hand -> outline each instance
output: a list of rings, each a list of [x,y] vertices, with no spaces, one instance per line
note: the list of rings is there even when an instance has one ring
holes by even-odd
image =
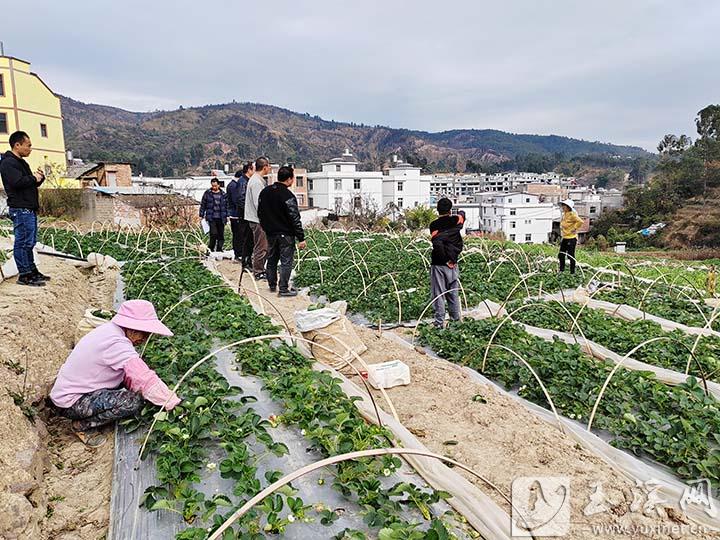
[[[34,175],[36,179],[36,183],[40,184],[42,182],[45,180],[45,175],[43,171],[39,168],[38,168]]]
[[[301,241],[300,243],[299,241],[298,248],[301,249],[305,249],[307,245],[306,242],[307,241]]]

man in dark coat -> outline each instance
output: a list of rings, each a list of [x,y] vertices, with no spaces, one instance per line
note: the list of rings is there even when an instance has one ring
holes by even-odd
[[[35,264],[33,250],[37,240],[37,212],[39,208],[39,196],[38,189],[45,179],[44,173],[39,168],[34,174],[24,158],[29,156],[32,150],[32,143],[26,132],[18,131],[11,134],[9,141],[11,150],[5,153],[0,161],[0,174],[7,197],[8,211],[13,224],[14,232],[14,245],[13,252],[19,275],[18,284],[30,286],[43,286],[50,278],[40,273]]]
[[[225,194],[220,188],[219,180],[216,178],[212,178],[211,183],[211,188],[205,191],[202,198],[199,213],[200,217],[206,220],[209,226],[209,247],[210,251],[223,251],[224,237],[224,230],[228,215],[227,202]]]
[[[264,188],[260,193],[258,207],[258,214],[260,225],[267,235],[268,249],[268,256],[266,266],[267,278],[270,292],[274,292],[279,285],[279,296],[288,297],[297,295],[297,290],[289,288],[289,281],[293,266],[296,239],[301,250],[306,247],[304,232],[297,200],[290,188],[295,181],[294,170],[290,167],[284,166],[279,169],[276,182]],[[278,261],[280,262],[279,284],[277,271]]]
[[[431,299],[433,300],[434,318],[434,325],[439,328],[444,327],[445,311],[445,302],[447,301],[450,317],[452,321],[460,320],[459,279],[458,258],[464,246],[460,232],[463,228],[465,216],[463,211],[451,216],[452,203],[449,199],[443,198],[438,201],[437,206],[439,217],[430,224],[432,247],[430,274]]]
[[[254,172],[254,166],[253,162],[248,162],[243,166],[242,170],[237,172],[234,179],[227,186],[228,211],[230,224],[233,237],[233,247],[235,260],[241,262],[243,270],[252,266],[252,257],[254,240],[252,231],[248,221],[244,219],[245,201],[249,178]]]

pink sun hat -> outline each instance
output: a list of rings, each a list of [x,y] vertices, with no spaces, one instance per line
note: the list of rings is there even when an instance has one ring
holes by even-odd
[[[165,336],[173,336],[172,331],[163,324],[158,318],[154,307],[151,302],[144,300],[130,300],[122,303],[117,313],[110,321],[121,327],[129,329],[152,333]]]

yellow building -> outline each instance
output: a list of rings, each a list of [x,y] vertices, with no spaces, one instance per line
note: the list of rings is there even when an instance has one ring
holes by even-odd
[[[33,171],[42,166],[54,164],[64,170],[66,161],[64,137],[60,99],[42,80],[38,75],[30,71],[30,63],[8,56],[0,56],[0,149],[3,153],[9,149],[9,135],[18,130],[26,131],[32,140],[33,151],[27,159]]]

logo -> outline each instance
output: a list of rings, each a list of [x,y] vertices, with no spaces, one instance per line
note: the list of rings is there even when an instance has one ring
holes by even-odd
[[[568,532],[570,525],[570,481],[568,477],[519,477],[514,480],[512,486],[512,536],[523,537],[540,536],[555,537],[564,536]]]

